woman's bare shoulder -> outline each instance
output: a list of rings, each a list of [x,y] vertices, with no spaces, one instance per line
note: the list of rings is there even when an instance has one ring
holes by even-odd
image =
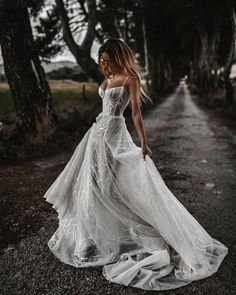
[[[129,87],[130,88],[134,88],[139,87],[140,83],[138,78],[134,77],[129,77],[127,81],[127,83]]]
[[[102,83],[100,85],[101,88],[106,89],[108,81],[106,80],[108,79],[104,79]]]

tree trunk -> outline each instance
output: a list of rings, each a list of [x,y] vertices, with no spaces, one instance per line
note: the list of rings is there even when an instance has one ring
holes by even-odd
[[[122,1],[123,10],[124,20],[124,34],[123,32],[124,40],[126,40],[128,43],[129,37],[129,22],[127,13],[127,9],[126,0]]]
[[[199,59],[200,51],[197,40],[195,38],[194,42],[193,51],[193,61],[190,67],[191,75],[191,81],[197,85],[198,87],[200,84],[200,76],[199,63]]]
[[[40,142],[44,140],[53,133],[56,127],[56,116],[52,104],[52,99],[50,89],[45,77],[44,71],[41,66],[39,58],[35,51],[32,32],[27,8],[17,2],[11,2],[3,1],[3,6],[1,7],[0,22],[0,41],[6,77],[10,87],[12,96],[15,104],[15,108],[17,116],[16,125],[18,131],[27,141],[34,142]]]
[[[66,44],[78,63],[81,67],[88,75],[90,77],[99,83],[103,80],[102,74],[100,72],[97,64],[91,56],[90,53],[93,42],[95,38],[95,27],[97,22],[96,19],[96,0],[87,0],[88,14],[87,12],[88,22],[88,26],[86,35],[81,45],[78,45],[75,41],[70,28],[69,21],[63,0],[56,0],[57,7],[60,19],[62,24],[63,30],[63,37]]]
[[[158,78],[159,76],[158,83],[158,90],[159,88],[160,92],[164,92],[168,87],[168,82],[166,76],[166,66],[164,58],[164,54],[162,53],[161,53],[158,58]]]
[[[201,49],[199,57],[198,67],[199,69],[200,87],[208,91],[212,91],[217,89],[218,78],[217,74],[218,66],[218,54],[219,48],[222,23],[219,19],[214,26],[214,30],[212,33],[211,41],[210,39],[205,26],[203,24],[199,24],[198,30],[201,42]]]
[[[210,85],[209,83],[210,79],[210,75],[209,58],[209,52],[208,39],[208,35],[206,29],[206,28],[203,24],[199,24],[198,29],[200,37],[201,45],[201,49],[198,66],[199,67],[200,87],[204,89],[204,90],[208,90]]]
[[[142,0],[143,20],[143,27],[146,31],[142,30],[145,34],[146,43],[145,45],[147,49],[148,54],[148,58],[144,61],[147,62],[146,66],[149,72],[150,84],[149,88],[151,96],[155,99],[157,99],[158,86],[159,84],[158,82],[160,78],[159,75],[160,74],[159,67],[159,56],[160,52],[159,28],[158,18],[155,17],[157,6],[158,3],[154,2],[146,1]]]
[[[144,77],[145,75],[147,89],[150,90],[149,79],[149,56],[147,43],[147,39],[146,28],[143,16],[142,19],[142,31],[143,39],[144,53],[145,69]]]
[[[212,39],[211,42],[209,49],[210,49],[209,56],[209,63],[214,72],[211,76],[212,77],[211,82],[211,86],[213,90],[216,90],[218,87],[218,76],[217,71],[219,66],[218,65],[219,48],[220,42],[221,32],[222,26],[222,22],[219,20],[218,20],[214,27],[215,29],[213,33]]]
[[[168,87],[169,87],[170,84],[171,86],[172,78],[172,70],[171,63],[169,62],[166,63],[165,71],[165,75]]]
[[[232,12],[231,25],[232,23],[232,36],[230,49],[226,62],[224,69],[224,80],[226,93],[225,96],[225,102],[226,106],[229,106],[233,104],[234,95],[233,86],[230,80],[230,77],[231,69],[236,57],[236,17],[234,9]]]
[[[98,6],[99,10],[97,12],[97,19],[101,26],[102,35],[104,40],[109,38],[111,37],[118,38],[122,38],[122,33],[118,22],[117,13],[117,4],[112,1],[101,0],[98,2]]]
[[[150,67],[151,79],[151,83],[150,88],[151,94],[154,98],[158,96],[156,95],[159,84],[158,82],[160,77],[159,74],[159,68],[160,70],[159,64],[159,60],[157,55],[153,54],[151,54],[151,59],[150,57],[151,62]]]

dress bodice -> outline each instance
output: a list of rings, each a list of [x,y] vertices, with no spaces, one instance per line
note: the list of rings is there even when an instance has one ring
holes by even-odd
[[[104,89],[100,86],[98,91],[100,96],[101,97],[103,102],[102,105],[102,113],[104,114],[108,114],[112,115],[119,116],[123,115],[123,113],[129,102],[130,97],[128,92],[124,86],[115,87]]]

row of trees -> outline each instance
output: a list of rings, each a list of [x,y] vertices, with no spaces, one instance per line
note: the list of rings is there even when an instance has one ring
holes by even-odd
[[[89,77],[100,83],[102,78],[95,61],[91,56],[91,49],[94,41],[101,43],[107,38],[112,37],[122,38],[135,50],[137,59],[143,70],[149,90],[153,96],[168,87],[172,81],[188,73],[191,81],[206,90],[215,90],[223,80],[226,91],[226,99],[229,104],[233,101],[232,85],[229,78],[230,70],[236,58],[236,32],[235,1],[231,0],[217,2],[212,0],[184,0],[180,2],[176,0],[165,1],[161,0],[116,0],[112,1],[108,0],[0,0],[0,39],[6,76],[10,86],[18,115],[17,125],[22,134],[29,134],[34,138],[41,138],[54,130],[56,126],[56,117],[52,104],[51,93],[40,63],[40,59],[48,59],[62,50],[66,46],[74,56],[77,62]],[[33,35],[29,15],[36,23],[33,28]],[[46,7],[47,13],[42,18],[41,13]],[[80,32],[84,32],[83,39]]]

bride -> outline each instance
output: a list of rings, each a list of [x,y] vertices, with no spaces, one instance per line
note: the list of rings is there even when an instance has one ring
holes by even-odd
[[[48,242],[48,246],[54,255],[62,262],[77,267],[88,267],[103,266],[102,273],[105,278],[111,282],[148,290],[164,290],[177,288],[185,285],[193,281],[209,277],[217,271],[228,250],[226,246],[210,236],[207,232],[171,192],[165,184],[151,158],[152,152],[148,146],[140,107],[142,103],[151,99],[143,92],[141,87],[138,68],[135,64],[133,52],[126,43],[118,39],[109,39],[100,48],[98,54],[99,66],[105,78],[98,91],[102,101],[102,111],[76,148],[71,158],[64,169],[44,195],[45,200],[52,204],[58,215],[59,226]],[[128,131],[123,113],[128,104],[131,108],[133,121],[142,147],[137,146],[133,141]]]

